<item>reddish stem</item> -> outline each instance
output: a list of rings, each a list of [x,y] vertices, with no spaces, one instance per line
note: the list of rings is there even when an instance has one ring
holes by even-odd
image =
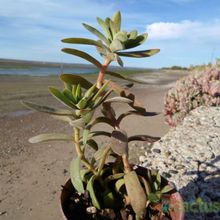
[[[101,88],[102,85],[104,80],[105,72],[108,67],[108,65],[109,65],[111,61],[110,60],[106,58],[104,62],[104,64],[103,64],[98,76],[97,81],[97,87],[98,89]]]

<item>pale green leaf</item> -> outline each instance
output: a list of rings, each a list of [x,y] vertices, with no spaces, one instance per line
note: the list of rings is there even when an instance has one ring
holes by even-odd
[[[83,118],[78,118],[80,119],[70,121],[69,124],[74,127],[84,128],[83,127],[85,126],[85,122]]]
[[[152,49],[150,50],[135,51],[123,52],[118,52],[116,53],[120,56],[130,57],[137,58],[141,58],[148,57],[152,56],[160,51],[159,49]]]
[[[83,26],[88,30],[95,35],[100,39],[106,43],[108,46],[110,43],[106,37],[99,31],[95,28],[87,24],[83,23]],[[104,46],[102,45],[103,46],[98,46],[100,47]]]
[[[136,39],[138,32],[137,34],[137,30],[132,30],[129,34],[129,39]]]
[[[66,43],[75,44],[83,44],[96,46],[103,47],[103,44],[101,42],[86,38],[65,38],[67,39],[63,39],[62,42]]]
[[[64,94],[57,89],[53,87],[49,87],[49,90],[52,95],[65,105],[67,106],[75,109],[76,107]]]
[[[111,51],[114,52],[122,50],[125,48],[123,44],[122,44],[120,40],[116,39],[115,39],[111,42],[110,47]]]
[[[60,75],[61,80],[72,85],[76,85],[73,89],[73,93],[75,96],[77,85],[80,84],[82,88],[88,89],[92,87],[93,85],[93,84],[83,77],[78,75],[70,74],[61,74],[61,77]]]
[[[124,155],[128,155],[128,138],[126,132],[122,130],[116,129],[118,130],[113,130],[111,137],[111,148],[113,151],[115,153],[121,156]]]
[[[112,19],[115,25],[116,32],[120,31],[121,27],[121,15],[120,11],[118,11],[113,15]]]
[[[145,216],[146,210],[146,208],[147,198],[143,188],[142,187],[138,177],[135,171],[131,171],[131,172],[125,174],[124,179],[126,188],[130,203],[133,209],[136,214],[136,216],[140,218],[141,220]]]
[[[116,180],[118,181],[115,183],[115,188],[117,192],[120,192],[121,187],[125,185],[125,181],[123,177],[123,179]]]
[[[101,207],[99,202],[96,196],[95,188],[94,184],[96,176],[93,175],[90,179],[87,185],[86,189],[88,190],[90,197],[92,201],[93,207],[94,205],[97,209],[101,209]]]
[[[82,193],[86,192],[84,190],[83,182],[81,178],[80,171],[80,161],[81,161],[79,157],[76,157],[78,158],[75,158],[71,161],[70,166],[70,175],[71,181],[73,185],[77,191],[77,192]]]
[[[97,60],[90,55],[82,51],[70,48],[63,48],[62,51],[66,53],[74,55],[82,58],[93,64],[97,67],[101,69],[102,68],[102,64]]]
[[[69,135],[65,134],[55,133],[49,133],[47,134],[41,134],[33,137],[29,139],[29,142],[32,143],[49,142],[47,141],[73,141],[73,137]]]
[[[167,185],[163,187],[161,191],[161,193],[167,193],[173,190],[174,188],[174,187],[170,185]]]
[[[115,102],[126,103],[132,103],[133,101],[129,99],[124,97],[118,96],[119,97],[115,97],[105,100],[104,103],[111,103]]]
[[[126,75],[110,71],[106,71],[105,74],[118,78],[133,82],[139,83],[142,84],[150,84],[148,82],[133,78],[127,77]]]
[[[144,43],[147,38],[148,34],[147,36],[147,33],[137,36],[135,39],[128,39],[125,43],[124,41],[125,45],[125,49],[128,49],[136,47]]]
[[[111,33],[108,26],[105,21],[104,22],[101,18],[97,17],[97,21],[99,24],[103,29],[105,33],[109,39],[112,39]]]
[[[74,113],[68,110],[62,109],[56,109],[51,107],[39,105],[31,102],[22,101],[22,105],[23,104],[27,107],[29,108],[37,111],[46,113],[54,115],[72,116],[74,117],[75,115]]]

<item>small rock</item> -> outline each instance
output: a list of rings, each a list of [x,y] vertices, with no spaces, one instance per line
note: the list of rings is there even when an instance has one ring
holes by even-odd
[[[160,154],[161,152],[161,150],[156,148],[155,147],[152,151],[155,153],[156,153]]]
[[[141,163],[145,161],[146,159],[146,157],[142,155],[140,157],[139,155],[139,160]]]
[[[177,174],[179,172],[176,170],[169,170],[168,172],[171,174]]]
[[[175,166],[175,169],[180,170],[184,168],[186,166],[179,164]]]
[[[8,213],[6,211],[2,211],[1,213],[0,211],[0,216],[1,216]]]
[[[94,214],[97,213],[97,209],[93,206],[88,207],[86,208],[86,212],[90,214]]]
[[[166,172],[163,172],[162,175],[163,176],[166,178],[170,178],[172,175]]]
[[[68,173],[68,170],[64,169],[63,171],[63,175],[64,174]]]

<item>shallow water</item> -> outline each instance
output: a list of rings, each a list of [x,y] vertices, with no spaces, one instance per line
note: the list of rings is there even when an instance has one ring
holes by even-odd
[[[0,75],[22,75],[39,76],[58,75],[64,72],[66,73],[85,74],[94,73],[98,71],[96,69],[84,68],[69,68],[63,67],[65,68],[55,67],[40,67],[22,68],[1,68],[0,66]]]

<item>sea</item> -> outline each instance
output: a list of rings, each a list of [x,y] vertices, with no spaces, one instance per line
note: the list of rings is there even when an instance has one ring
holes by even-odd
[[[76,74],[89,74],[96,73],[99,71],[93,68],[88,68],[62,67],[64,68],[58,67],[39,67],[21,68],[1,68],[0,66],[0,75],[21,75],[40,76],[59,75],[63,73]]]

